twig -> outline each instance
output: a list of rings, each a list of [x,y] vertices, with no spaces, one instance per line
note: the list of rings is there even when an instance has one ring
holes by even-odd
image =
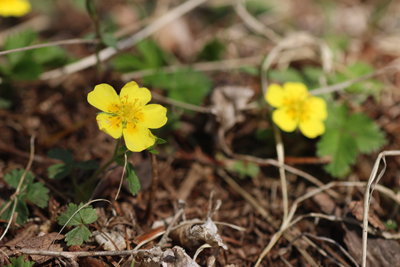
[[[315,95],[319,95],[343,90],[351,85],[371,78],[391,71],[399,71],[400,68],[399,63],[399,59],[396,59],[386,66],[380,69],[365,75],[352,79],[346,81],[341,83],[316,89],[310,91],[310,94]]]
[[[277,34],[273,31],[265,26],[250,14],[246,9],[242,1],[243,0],[236,0],[236,4],[234,4],[234,7],[237,14],[244,22],[250,29],[264,36],[275,43],[279,43],[282,39],[282,37]]]
[[[157,190],[158,184],[158,169],[156,155],[152,153],[149,154],[151,154],[152,168],[152,179],[150,195],[147,205],[145,217],[144,221],[145,219],[146,221],[149,217],[152,211],[153,204],[155,200],[155,195]]]
[[[67,39],[69,40],[64,40],[51,42],[42,44],[33,45],[20,48],[13,49],[0,52],[0,56],[1,56],[12,53],[30,50],[46,47],[62,45],[79,44],[94,44],[99,43],[99,39],[90,39],[92,40],[86,39]]]
[[[171,22],[182,16],[188,12],[206,1],[207,0],[189,0],[154,21],[154,22],[135,34],[130,37],[125,39],[118,42],[117,45],[118,50],[112,47],[105,48],[99,52],[99,60],[104,61],[115,55],[119,50],[123,50],[133,46],[140,41],[148,37],[159,30],[166,25]],[[86,57],[75,63],[70,64],[59,69],[57,69],[47,72],[43,73],[40,77],[41,80],[45,80],[57,78],[64,75],[74,73],[81,70],[88,68],[96,64],[96,55],[91,55]]]
[[[84,257],[107,256],[124,256],[135,255],[139,252],[143,252],[148,250],[133,250],[111,251],[79,251],[75,252],[59,251],[46,250],[32,249],[23,248],[19,251],[24,254],[29,255],[39,255],[46,256],[63,257],[69,259],[75,259],[79,257]]]
[[[184,209],[179,209],[177,213],[175,215],[172,221],[169,225],[165,232],[160,241],[157,245],[157,246],[161,248],[167,241],[168,236],[176,222],[182,215],[184,211]]]
[[[370,198],[377,184],[383,175],[385,171],[386,167],[386,163],[385,156],[400,156],[400,150],[395,151],[384,151],[379,154],[376,160],[370,176],[367,183],[364,193],[363,214],[363,223],[362,246],[362,267],[366,267],[367,250],[368,228],[368,221]],[[384,163],[384,167],[381,171],[376,179],[375,179],[382,159]]]
[[[264,55],[258,55],[260,56],[255,56],[243,58],[230,59],[212,62],[202,62],[189,65],[178,65],[170,66],[154,69],[149,69],[137,71],[125,74],[121,76],[121,79],[126,82],[139,78],[152,75],[158,72],[168,73],[172,73],[184,69],[192,69],[198,71],[209,71],[224,70],[241,68],[246,66],[253,65],[259,65],[264,57]]]

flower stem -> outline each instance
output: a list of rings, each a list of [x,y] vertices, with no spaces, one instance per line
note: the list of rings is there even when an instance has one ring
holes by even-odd
[[[156,154],[151,153],[152,165],[152,182],[150,195],[146,210],[145,220],[147,220],[149,217],[152,211],[153,203],[154,203],[155,195],[158,185],[158,172],[157,165]]]

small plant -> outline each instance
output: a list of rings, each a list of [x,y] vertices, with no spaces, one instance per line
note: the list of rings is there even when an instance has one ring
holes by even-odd
[[[28,208],[26,204],[26,198],[30,201],[38,206],[38,207],[43,208],[47,207],[49,198],[49,189],[45,187],[43,183],[38,182],[34,183],[34,176],[32,172],[28,171],[20,186],[21,179],[25,171],[21,169],[14,169],[11,173],[7,173],[4,177],[4,179],[9,185],[15,189],[20,188],[19,193],[14,201],[17,201],[16,206],[15,212],[18,212],[18,216],[16,222],[21,225],[25,223],[28,218],[29,213]],[[1,219],[10,220],[11,215],[13,210],[13,205],[8,201],[1,206],[0,210],[2,211],[4,207],[8,206],[0,216]]]
[[[78,206],[72,203],[70,203],[67,211],[59,216],[57,219],[59,225],[68,226],[77,226],[67,233],[65,238],[68,246],[75,245],[80,245],[84,242],[88,241],[89,237],[91,236],[91,232],[89,230],[85,225],[90,224],[96,221],[98,217],[96,214],[96,210],[89,206],[84,207],[84,204],[82,203]]]
[[[30,267],[34,265],[36,263],[34,262],[28,261],[24,262],[24,256],[22,255],[16,259],[14,258],[10,258],[11,264],[12,265],[7,265],[4,267]]]

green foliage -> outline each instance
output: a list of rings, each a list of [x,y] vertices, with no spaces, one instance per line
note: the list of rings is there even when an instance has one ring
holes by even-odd
[[[379,93],[383,87],[383,84],[377,80],[373,79],[370,79],[362,82],[355,83],[346,88],[345,91],[352,94],[355,94],[352,100],[361,103],[365,101],[367,97],[371,96],[378,97]],[[350,65],[343,71],[339,73],[335,73],[335,74],[329,77],[330,83],[339,83],[344,82],[348,80],[356,78],[366,74],[372,73],[374,70],[373,66],[363,62],[357,62],[357,63]]]
[[[86,242],[91,235],[90,231],[87,229],[86,224],[90,224],[96,221],[98,217],[96,214],[96,210],[89,206],[80,209],[85,205],[82,203],[78,206],[72,203],[70,203],[67,211],[59,216],[57,219],[59,225],[77,226],[67,233],[65,238],[68,246],[75,245],[81,245],[84,241]],[[77,213],[74,215],[75,211]],[[70,220],[68,219],[73,218]]]
[[[319,87],[319,80],[323,74],[323,70],[319,67],[305,66],[300,70],[290,67],[282,71],[276,70],[270,70],[269,75],[271,80],[283,83],[288,81],[295,82],[300,82],[306,85],[308,89],[311,89]]]
[[[155,154],[159,154],[157,150],[154,148],[159,144],[163,144],[167,142],[163,139],[159,138],[156,136],[155,137],[156,139],[154,144],[150,147],[146,149],[151,153]]]
[[[128,150],[128,148],[124,145],[119,147],[118,148],[115,155],[113,157],[116,162],[119,166],[124,166],[125,164],[125,152],[127,156],[128,159],[132,154],[133,152]]]
[[[22,184],[20,188],[20,193],[16,199],[17,203],[16,207],[15,212],[18,212],[17,223],[21,225],[25,223],[28,218],[29,213],[28,208],[25,201],[27,197],[31,202],[32,202],[41,208],[43,208],[47,206],[49,198],[49,191],[41,182],[34,183],[34,175],[29,171],[26,175]],[[22,177],[24,170],[22,169],[14,169],[11,173],[7,173],[4,177],[4,179],[9,185],[15,189],[17,189]],[[11,204],[0,217],[2,219],[9,220],[11,216],[14,203]],[[6,201],[0,209],[2,209],[10,201]]]
[[[198,105],[202,102],[204,97],[208,94],[210,90],[212,85],[211,81],[208,76],[201,72],[196,72],[192,70],[188,69],[189,70],[182,70],[172,73],[160,73],[150,76],[144,77],[144,84],[151,86],[157,87],[163,89],[167,91],[170,98],[189,104]]]
[[[238,161],[237,160],[231,168],[229,168],[229,169],[237,173],[240,178],[243,179],[247,177],[253,178],[258,174],[260,170],[259,166],[251,162]]]
[[[358,154],[361,153],[369,153],[375,151],[385,144],[386,141],[384,135],[373,121],[369,119],[366,115],[359,113],[348,115],[348,111],[345,105],[334,105],[328,107],[328,119],[325,121],[326,131],[320,140],[317,145],[317,154],[320,156],[332,156],[332,161],[324,168],[333,176],[338,177],[342,177],[347,174],[350,169],[350,165],[354,163]]]
[[[163,52],[154,41],[149,40],[145,40],[136,44],[137,53],[134,54],[130,53],[123,53],[117,56],[111,60],[111,64],[115,70],[122,72],[128,72],[138,70],[157,68],[163,66],[165,56]]]
[[[134,168],[132,164],[128,162],[127,166],[127,170],[126,178],[129,183],[129,187],[132,194],[132,195],[136,195],[139,191],[141,187],[140,184],[140,182]]]
[[[223,52],[225,51],[225,47],[221,42],[216,39],[214,39],[209,42],[209,44],[208,42],[198,56],[198,60],[211,61],[213,61],[220,60]]]
[[[24,262],[24,256],[22,255],[16,259],[14,258],[10,258],[11,264],[12,265],[7,265],[4,267],[30,267],[34,265],[36,263],[34,262],[29,262],[31,261]]]
[[[56,148],[48,151],[48,157],[59,160],[65,163],[59,163],[51,165],[47,170],[48,172],[48,176],[53,179],[62,179],[66,177],[72,173],[75,168],[86,171],[91,170],[99,169],[99,165],[94,160],[90,160],[81,162],[74,162],[72,155],[69,151],[60,148]]]
[[[51,47],[44,47],[39,49],[15,52],[6,55],[7,62],[5,62],[0,68],[0,72],[5,80],[35,80],[41,75],[45,66],[57,66],[65,63],[66,59],[66,53],[59,47],[49,46]],[[4,44],[4,50],[9,50],[19,48],[21,48],[32,45],[38,37],[36,32],[32,30],[26,30],[7,38]]]

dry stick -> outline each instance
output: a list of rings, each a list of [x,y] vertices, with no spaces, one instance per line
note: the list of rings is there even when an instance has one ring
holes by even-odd
[[[0,242],[2,240],[8,231],[9,228],[13,221],[13,218],[15,211],[18,199],[17,198],[20,192],[20,189],[22,192],[25,188],[25,186],[22,191],[21,188],[21,187],[24,180],[26,176],[32,165],[34,156],[35,148],[34,144],[35,136],[33,135],[30,140],[30,156],[29,161],[25,170],[20,179],[20,181],[17,188],[15,193],[11,196],[9,201],[0,212],[0,215],[4,213],[4,212],[11,204],[14,200],[14,205],[12,209],[11,216],[5,230],[0,238]]]
[[[182,69],[186,69],[190,68],[197,71],[209,71],[224,70],[241,68],[249,65],[253,65],[260,64],[265,55],[260,55],[256,56],[242,58],[230,59],[213,62],[202,62],[189,65],[176,65],[170,66],[154,69],[149,69],[137,71],[125,74],[121,76],[121,79],[126,82],[130,81],[130,80],[152,75],[159,71],[165,73],[172,73]]]
[[[242,188],[230,177],[226,173],[223,169],[218,168],[217,171],[218,175],[220,176],[233,188],[248,202],[260,213],[260,215],[264,217],[275,229],[279,229],[280,225],[269,213],[269,212],[260,205],[255,198],[252,197],[247,191]],[[294,243],[297,249],[310,264],[312,266],[316,267],[318,266],[315,262],[307,252],[300,244]],[[284,238],[290,242],[294,239],[293,235],[287,232],[283,232]],[[307,243],[311,245],[313,243],[309,239],[303,238]]]
[[[158,185],[158,171],[156,155],[157,154],[151,153],[152,165],[152,179],[151,190],[149,200],[147,205],[146,212],[144,219],[145,220],[147,220],[149,217],[152,211],[153,204],[155,200],[155,195]]]
[[[61,251],[44,250],[36,249],[31,249],[23,248],[20,250],[22,254],[31,255],[53,256],[54,257],[63,257],[69,259],[75,259],[79,257],[84,257],[107,256],[124,256],[135,255],[139,252],[143,252],[148,250],[133,250],[111,251],[79,251],[75,252]]]
[[[0,56],[1,56],[12,53],[30,50],[41,48],[45,47],[62,45],[79,44],[86,44],[84,43],[90,44],[94,44],[99,43],[98,39],[87,40],[89,39],[67,39],[69,40],[64,40],[51,42],[42,44],[33,45],[20,48],[13,49],[0,52]]]
[[[400,156],[400,150],[394,151],[384,151],[379,154],[376,160],[370,176],[367,183],[364,194],[363,213],[363,224],[362,247],[362,267],[366,267],[367,249],[368,227],[368,223],[369,207],[372,194],[377,184],[383,175],[385,171],[386,167],[386,163],[385,156]],[[384,167],[380,173],[377,179],[375,179],[378,171],[381,159],[382,159],[384,163]]]
[[[380,69],[370,73],[341,83],[316,89],[310,91],[310,94],[314,95],[318,95],[335,92],[337,91],[341,91],[355,83],[357,83],[371,78],[391,71],[397,71],[400,69],[399,62],[400,64],[399,59],[395,59],[397,60],[394,60],[386,66]]]
[[[169,225],[165,232],[160,241],[157,245],[157,246],[161,248],[167,241],[167,238],[169,234],[173,228],[174,224],[175,224],[179,217],[181,217],[184,211],[184,209],[180,209],[175,215],[172,221]]]
[[[266,27],[250,14],[246,9],[242,1],[243,0],[236,0],[236,4],[234,4],[235,11],[248,27],[254,31],[265,36],[268,39],[274,42],[275,43],[279,43],[282,39],[283,38],[270,29]]]
[[[148,37],[159,30],[166,25],[171,22],[177,19],[206,1],[207,0],[189,0],[154,21],[154,22],[135,34],[130,37],[120,41],[116,45],[118,49],[110,47],[104,49],[99,52],[99,60],[104,61],[115,55],[119,50],[123,50],[133,46],[140,41]],[[44,73],[40,77],[40,79],[43,80],[51,79],[60,77],[66,74],[70,74],[87,68],[96,65],[96,55],[91,55],[86,57],[75,63],[70,64],[61,68],[57,69]]]

